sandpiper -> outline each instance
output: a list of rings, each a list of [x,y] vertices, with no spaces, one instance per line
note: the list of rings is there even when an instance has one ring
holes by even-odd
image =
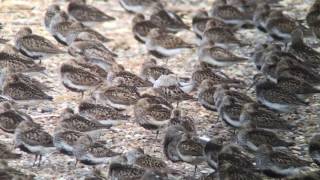
[[[107,42],[112,41],[112,39],[110,39],[104,36],[98,32],[93,29],[92,29],[88,27],[84,26],[85,28],[76,32],[72,32],[72,30],[67,38],[67,43],[68,41],[70,45],[72,42],[79,41],[85,41],[94,42],[100,46]],[[109,50],[110,54],[112,54],[113,57],[117,57],[117,55]]]
[[[302,26],[298,24],[295,20],[290,18],[290,17],[285,16],[282,12],[282,11],[277,10],[279,11],[272,11],[269,15],[266,23],[266,27],[267,31],[271,37],[277,40],[282,40],[286,42],[286,43],[290,41],[292,31],[293,31],[300,26],[302,27]]]
[[[53,137],[53,143],[54,145],[60,153],[67,155],[72,156],[74,151],[74,147],[77,141],[81,136],[85,135],[84,133],[77,131],[60,129],[60,127],[57,127],[55,130]]]
[[[216,17],[228,24],[235,25],[239,27],[240,27],[245,24],[248,24],[252,23],[250,15],[245,13],[245,12],[240,11],[237,7],[230,5],[229,6],[225,0],[221,0],[221,4],[217,5],[215,4],[209,12],[209,15],[213,17]]]
[[[211,85],[228,84],[241,84],[241,81],[234,79],[229,78],[227,75],[219,71],[215,71],[208,67],[206,66],[208,65],[203,62],[200,62],[200,63],[196,65],[192,74],[191,79],[191,83],[195,89],[205,80],[207,79],[211,80],[213,84]]]
[[[215,83],[211,80],[209,79],[205,79],[207,80],[203,80],[198,89],[198,95],[197,93],[198,102],[205,108],[212,111],[216,111],[214,96],[216,89],[216,87],[214,87]]]
[[[69,45],[68,49],[68,53],[72,56],[79,58],[84,58],[85,62],[89,63],[90,64],[97,65],[107,71],[111,69],[112,64],[116,63],[114,58],[118,55],[115,54],[98,41],[92,40],[77,40],[77,39]],[[85,32],[80,32],[77,37],[88,37],[92,36],[89,33]]]
[[[320,165],[320,134],[314,134],[310,140],[308,149],[309,153],[309,154],[311,157],[314,163],[317,163],[315,164]]]
[[[60,68],[60,72],[62,83],[66,88],[72,91],[77,92],[81,92],[83,97],[84,92],[90,89],[98,86],[103,83],[103,78],[100,77],[95,74],[88,71],[83,68],[75,66],[76,65],[71,64],[63,63]]]
[[[214,94],[214,98],[216,106],[219,110],[219,108],[222,103],[223,98],[228,96],[232,99],[234,103],[238,103],[239,105],[243,105],[246,103],[250,102],[254,102],[252,98],[246,94],[241,92],[242,91],[232,90],[229,88],[233,86],[231,86],[223,84],[216,86],[216,90]]]
[[[32,118],[28,115],[17,110],[15,110],[9,102],[2,102],[0,108],[1,106],[0,121],[0,129],[8,133],[14,133],[15,130],[20,123],[25,120],[28,121],[32,121]]]
[[[76,23],[72,23],[71,28],[68,32],[67,30],[66,43],[69,45],[73,42],[77,40],[82,38],[79,38],[79,34],[83,32],[85,32],[90,35],[90,40],[99,41],[103,43],[106,43],[111,41],[113,40],[109,38],[97,31],[78,22],[74,22]],[[72,28],[72,26],[75,26],[75,28]]]
[[[205,31],[206,25],[209,20],[212,22],[210,23],[215,23],[217,27],[218,26],[227,27],[227,26],[223,21],[213,17],[209,17],[208,14],[208,12],[204,10],[200,10],[193,16],[192,21],[192,28],[196,35],[199,39],[202,39],[203,33]]]
[[[272,53],[279,52],[279,49],[281,52],[281,46],[276,44],[266,44],[262,43],[255,46],[255,49],[253,55],[251,59],[253,60],[255,65],[258,70],[262,70],[261,69],[265,62],[266,56],[271,54]]]
[[[112,81],[116,84],[109,87],[105,87],[103,86],[93,92],[93,96],[96,100],[99,103],[109,105],[115,108],[120,109],[126,109],[130,106],[135,104],[139,100],[141,96],[136,87],[126,85],[125,82],[124,78],[117,78]]]
[[[104,43],[109,41],[111,40],[105,37],[105,36],[91,28],[84,26],[82,23],[73,21],[70,20],[68,15],[64,11],[60,11],[62,12],[56,14],[51,21],[50,28],[50,32],[59,43],[66,46],[70,44],[77,38],[79,33],[84,32],[88,32],[91,36],[89,37],[93,37],[92,40],[98,40]]]
[[[309,64],[312,64],[314,67],[319,68],[320,64],[320,53],[308,46],[304,43],[303,38],[303,34],[302,30],[299,29],[295,29],[297,30],[292,31],[291,40],[291,44],[289,48],[289,52],[290,52]]]
[[[189,163],[195,166],[194,173],[195,174],[197,169],[197,165],[198,165],[201,163],[206,160],[206,159],[204,155],[204,146],[194,135],[187,133],[186,133],[182,135],[181,139],[177,145],[177,152],[181,160],[185,162]]]
[[[32,77],[25,74],[19,73],[13,73],[15,74],[11,74],[7,75],[10,76],[7,78],[12,78],[13,80],[17,82],[21,82],[26,84],[35,89],[46,91],[52,90],[52,88],[43,83],[36,79]]]
[[[102,124],[96,120],[90,120],[83,117],[78,114],[75,114],[73,110],[69,108],[65,108],[61,116],[61,120],[59,123],[60,127],[64,128],[68,130],[78,131],[83,132],[94,131],[106,129],[111,129],[109,128],[113,126],[111,124],[107,124],[107,125]]]
[[[153,83],[155,83],[155,82],[161,75],[165,75],[174,74],[171,70],[164,66],[157,65],[157,61],[154,59],[149,59],[151,60],[146,60],[142,65],[141,72],[141,76],[145,79]]]
[[[166,10],[161,3],[155,3],[152,8],[152,14],[150,17],[150,21],[159,27],[163,28],[168,31],[171,32],[177,32],[183,30],[189,30],[189,26],[185,24],[181,18],[178,15],[171,11]]]
[[[135,121],[141,126],[146,129],[155,130],[157,130],[157,135],[158,137],[159,129],[167,125],[170,119],[171,111],[172,110],[166,107],[165,107],[160,104],[152,104],[148,102],[147,98],[143,98],[139,100],[138,101],[134,107]]]
[[[277,63],[277,65],[275,71],[276,75],[276,79],[278,77],[296,77],[294,78],[302,79],[312,85],[316,87],[320,85],[320,77],[315,70],[312,69],[302,64],[291,62],[288,59],[284,59]]]
[[[17,102],[24,104],[25,103],[30,104],[37,102],[46,100],[51,101],[53,100],[53,97],[47,94],[41,89],[32,87],[25,83],[20,81],[17,81],[13,78],[7,78],[3,86],[3,95],[5,95],[11,98]]]
[[[151,30],[155,28],[158,28],[158,26],[154,24],[154,23],[149,20],[146,20],[144,15],[142,14],[136,14],[132,21],[132,32],[136,40],[142,43],[145,43],[148,35]]]
[[[122,65],[117,64],[113,64],[112,67],[111,71],[108,74],[108,81],[111,85],[114,79],[122,78],[120,79],[123,79],[125,84],[129,86],[140,87],[151,87],[152,85],[152,83],[148,81],[143,79],[137,75],[128,71],[126,71]]]
[[[207,11],[203,9],[199,10],[198,10],[192,18],[192,29],[195,34],[196,34],[197,38],[202,39],[202,35],[205,29],[206,24],[208,20],[210,20],[209,16]]]
[[[131,164],[146,169],[152,169],[160,171],[164,171],[167,170],[171,171],[165,161],[155,156],[151,156],[151,155],[145,153],[144,150],[138,147],[139,148],[137,148],[130,150],[124,154],[124,155],[127,160],[127,162],[130,166]]]
[[[89,25],[93,23],[101,23],[103,22],[115,20],[115,18],[108,15],[97,8],[93,6],[86,4],[86,1],[84,0],[78,1],[80,0],[73,0],[68,4],[67,8],[68,14],[73,18],[78,21],[83,23],[87,25]]]
[[[183,51],[194,47],[195,46],[186,42],[182,39],[174,35],[164,32],[158,28],[154,28],[156,29],[152,29],[148,35],[146,42],[146,46],[149,52],[157,57],[168,57],[173,56],[179,54]]]
[[[122,164],[117,162],[112,162],[109,167],[109,171],[108,176],[111,180],[117,180],[121,179],[125,180],[134,179],[139,179],[144,175],[145,171],[145,169],[140,167],[138,167],[135,165]]]
[[[76,158],[77,162],[80,162],[86,165],[93,165],[93,166],[101,164],[107,164],[113,161],[121,160],[121,153],[115,152],[107,147],[103,144],[99,143],[99,142],[94,140],[93,138],[88,135],[84,135],[78,139],[74,147],[74,151],[73,152]]]
[[[67,39],[70,32],[73,31],[83,30],[85,28],[84,25],[78,22],[71,21],[69,16],[68,15],[65,11],[59,11],[61,12],[56,12],[54,16],[51,19],[49,26],[49,30],[48,30],[57,41],[61,44],[67,46],[68,44]]]
[[[177,162],[182,161],[177,151],[177,146],[181,139],[183,134],[184,134],[185,129],[179,125],[174,125],[176,126],[170,126],[168,127],[164,137],[163,146],[163,150],[165,157],[169,160],[173,162]]]
[[[84,101],[79,104],[78,109],[79,115],[86,117],[86,118],[99,121],[102,124],[117,124],[129,119],[130,117],[129,115],[125,115],[124,112],[121,111],[114,108],[110,106],[106,106],[98,104],[96,104],[90,101]]]
[[[36,155],[35,156],[35,160],[33,164],[34,166],[39,156],[38,166],[41,166],[40,165],[42,157],[43,156],[57,151],[53,144],[53,140],[51,135],[42,129],[42,127],[38,124],[31,121],[22,121],[17,127],[15,130],[15,147],[17,147],[21,150],[28,153]]]
[[[220,165],[221,166],[223,166],[225,164],[231,164],[236,167],[243,169],[251,170],[255,170],[256,168],[253,164],[254,160],[248,154],[244,152],[243,147],[242,149],[239,145],[232,143],[230,144],[228,144],[224,145],[218,155],[218,169]]]
[[[91,64],[90,60],[89,62],[84,58],[77,58],[75,59],[71,59],[71,64],[74,64],[79,66],[85,69],[86,70],[91,71],[89,72],[93,73],[102,78],[106,78],[108,74],[108,73],[105,69],[101,68],[101,66],[95,64]]]
[[[308,69],[313,70],[309,68],[313,66],[313,65],[296,57],[296,56],[291,53],[285,52],[282,49],[280,45],[272,45],[270,46],[268,45],[265,50],[261,55],[262,55],[259,61],[260,62],[255,61],[261,66],[260,70],[265,74],[268,76],[272,76],[273,77],[268,77],[271,81],[276,82],[277,74],[279,75],[281,72],[279,71],[287,71],[298,68]]]
[[[230,51],[221,47],[212,45],[204,45],[206,46],[199,47],[198,54],[199,60],[212,65],[214,66],[221,67],[229,66],[235,64],[245,62],[249,59],[236,55]]]
[[[16,72],[20,73],[29,72],[43,72],[46,68],[38,64],[37,64],[29,59],[24,58],[19,55],[15,54],[8,53],[4,52],[0,52],[0,66],[2,69],[6,69],[9,72]]]
[[[190,95],[185,92],[177,85],[173,85],[169,86],[161,86],[157,88],[154,88],[155,92],[157,93],[168,101],[172,103],[175,102],[177,103],[177,105],[182,101],[192,100],[196,99],[191,95]]]
[[[194,118],[189,116],[184,115],[184,112],[181,111],[183,110],[175,108],[177,109],[172,110],[171,117],[169,122],[169,126],[173,126],[178,125],[184,128],[186,132],[192,132],[196,133],[196,128]]]
[[[294,77],[283,77],[279,76],[277,80],[277,86],[289,92],[290,93],[296,94],[299,98],[303,99],[307,99],[311,95],[320,93],[320,91],[318,88],[311,84],[301,79]]]
[[[205,45],[208,44],[213,44],[224,48],[228,48],[231,46],[245,46],[249,44],[245,43],[244,43],[239,40],[235,35],[233,31],[229,28],[224,27],[220,26],[216,26],[216,23],[212,23],[211,21],[213,20],[209,20],[206,25],[205,32],[204,30],[202,39],[201,43],[203,47]]]
[[[272,109],[277,110],[283,112],[288,112],[300,106],[306,106],[309,104],[308,103],[300,99],[296,94],[290,93],[287,91],[278,87],[277,86],[276,84],[270,81],[266,80],[260,80],[256,86],[256,95],[259,102]]]
[[[280,178],[299,174],[301,170],[305,169],[309,166],[311,162],[309,162],[298,157],[288,150],[280,149],[273,148],[272,146],[266,144],[262,144],[264,145],[259,146],[256,156],[256,163],[258,168],[263,171],[266,175],[271,177]]]
[[[223,120],[229,125],[233,127],[237,128],[241,126],[240,119],[241,111],[243,107],[243,105],[238,102],[237,101],[235,98],[227,95],[222,98],[221,104],[217,105],[219,114],[222,119]]]
[[[280,117],[279,116],[279,115],[263,106],[256,103],[248,103],[243,106],[240,117],[240,122],[243,126],[244,125],[248,123],[253,125],[257,127],[258,128],[272,129],[289,130],[294,128],[294,126],[292,125],[286,120]]]
[[[50,25],[52,20],[57,13],[60,13],[61,10],[59,5],[55,4],[51,4],[53,5],[49,5],[45,13],[44,18],[44,24],[47,31],[50,31]]]
[[[286,147],[294,145],[294,143],[290,141],[287,141],[279,137],[275,132],[271,130],[255,128],[251,127],[252,128],[243,128],[238,132],[237,136],[237,140],[240,145],[253,151],[257,151],[259,146],[263,144],[268,144],[275,147]]]
[[[41,36],[32,33],[32,32],[31,28],[27,27],[23,27],[25,28],[20,29],[16,35],[15,44],[16,48],[23,54],[28,57],[35,59],[43,58],[49,55],[53,55],[65,53],[63,50],[61,50],[49,40]]]
[[[165,107],[169,109],[173,109],[173,107],[171,103],[170,103],[165,99],[159,96],[152,95],[152,94],[145,93],[141,95],[141,98],[145,98],[148,103],[153,104],[158,104]]]

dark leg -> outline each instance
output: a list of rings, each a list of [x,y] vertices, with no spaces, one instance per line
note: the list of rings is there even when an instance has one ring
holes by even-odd
[[[35,159],[33,163],[33,165],[34,167],[38,158],[38,155],[35,155]]]
[[[159,131],[158,129],[156,132],[156,141],[158,139]]]
[[[176,104],[176,108],[178,108],[179,107],[179,103],[181,102],[177,101]]]
[[[82,100],[84,96],[84,92],[82,90],[81,95]]]
[[[40,167],[42,158],[42,155],[39,155],[38,167]]]
[[[197,167],[197,165],[195,165],[194,168],[194,177],[196,177]]]

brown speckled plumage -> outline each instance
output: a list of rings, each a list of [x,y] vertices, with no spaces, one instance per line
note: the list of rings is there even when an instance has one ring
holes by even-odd
[[[82,3],[78,1],[74,1],[70,2],[67,8],[69,15],[76,19],[77,21],[82,22],[102,22],[115,20],[115,18],[108,15],[93,6]]]
[[[107,129],[111,127],[113,125],[104,125],[95,120],[89,120],[79,115],[73,113],[73,111],[69,109],[65,109],[64,113],[60,122],[60,126],[67,129],[72,130],[83,132],[90,131],[92,131],[100,129]]]
[[[21,73],[26,72],[37,72],[45,70],[45,67],[43,67],[37,64],[33,61],[20,57],[22,56],[7,53],[3,52],[0,52],[0,67],[2,68],[6,68],[11,72],[17,72]]]

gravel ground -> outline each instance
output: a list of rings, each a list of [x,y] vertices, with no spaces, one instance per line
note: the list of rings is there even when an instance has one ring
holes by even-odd
[[[107,37],[115,40],[106,45],[120,56],[117,60],[120,64],[124,64],[126,69],[139,74],[140,66],[144,60],[150,58],[143,45],[137,43],[134,39],[131,33],[131,21],[132,15],[125,13],[116,0],[109,0],[108,2],[88,0],[90,3],[110,14],[118,19],[113,22],[108,22],[97,26],[96,29]],[[37,74],[35,77],[53,87],[54,91],[48,93],[55,97],[53,102],[40,104],[29,108],[29,114],[33,117],[35,121],[42,124],[51,134],[59,120],[59,115],[64,107],[76,108],[77,104],[82,100],[79,94],[71,92],[64,88],[60,82],[59,75],[59,68],[60,64],[70,61],[71,57],[68,55],[58,55],[60,56],[50,57],[42,62],[47,68],[47,76]],[[35,33],[46,37],[55,42],[48,32],[44,29],[43,22],[43,15],[47,6],[53,2],[65,7],[66,3],[62,1],[38,0],[4,0],[0,2],[0,22],[4,24],[4,29],[0,31],[0,36],[10,39],[13,39],[18,29],[24,26],[30,26]],[[33,156],[24,153],[22,159],[15,161],[10,161],[9,165],[17,168],[27,173],[31,173],[36,175],[36,179],[81,179],[92,174],[91,167],[80,165],[76,168],[74,166],[75,160],[69,157],[57,154],[45,157],[40,168],[36,167],[32,167]],[[144,147],[145,152],[156,156],[165,159],[162,153],[161,142],[161,138],[155,141],[155,134],[140,127],[132,119],[125,123],[114,128],[118,133],[107,133],[103,138],[110,146],[117,151],[123,152],[133,147]],[[233,131],[222,122],[216,122],[217,114],[206,111],[196,102],[182,102],[181,106],[185,112],[196,120],[199,133],[201,135],[205,134],[214,137],[219,137],[229,140]],[[286,133],[288,137],[294,137],[297,142],[297,146],[292,148],[296,153],[307,158],[307,143],[309,138],[318,128],[317,120],[318,98],[315,96],[313,105],[306,110],[302,108],[299,115],[305,118],[299,131]],[[197,59],[194,51],[185,53],[169,60],[168,65],[174,72],[184,77],[190,77],[192,70],[192,66],[196,63]],[[203,1],[199,4],[196,3],[200,0],[171,0],[168,4],[169,8],[173,9],[185,14],[184,19],[189,25],[191,22],[192,12],[200,8],[208,9],[212,1]],[[224,72],[230,76],[245,80],[249,84],[253,75],[256,71],[251,61],[224,69]],[[286,0],[281,3],[289,10],[287,13],[299,19],[303,18],[308,8],[312,2],[311,0]],[[253,44],[266,41],[266,35],[254,29],[252,30],[241,30],[238,34],[240,38]],[[173,164],[168,162],[170,167],[182,170],[191,175],[194,167],[186,163],[181,163]],[[192,32],[182,32],[177,35],[183,37],[186,41],[195,43],[197,42]],[[13,146],[12,135],[0,131],[0,139],[9,145]],[[253,51],[253,48],[245,49],[234,49],[234,52],[240,55],[247,56]],[[212,171],[206,164],[200,166],[198,175]],[[106,172],[108,167],[100,166],[101,170]],[[294,120],[298,116],[296,115],[286,117]],[[163,131],[160,136],[162,137]]]

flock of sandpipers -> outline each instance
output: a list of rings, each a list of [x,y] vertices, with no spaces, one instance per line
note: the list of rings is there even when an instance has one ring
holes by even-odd
[[[60,153],[75,158],[75,166],[79,163],[93,167],[96,173],[100,165],[108,165],[107,176],[97,176],[93,179],[127,180],[186,179],[256,180],[268,178],[279,178],[320,180],[320,171],[310,168],[320,164],[320,132],[308,140],[308,151],[310,159],[303,159],[292,152],[289,147],[294,146],[295,142],[287,138],[284,134],[306,128],[298,125],[301,120],[289,120],[282,115],[291,114],[314,103],[311,99],[312,95],[320,93],[320,53],[304,42],[304,38],[320,38],[320,0],[315,0],[304,20],[294,19],[285,14],[278,0],[215,0],[209,10],[200,9],[194,13],[191,29],[174,11],[170,11],[162,0],[118,0],[126,13],[132,13],[132,34],[147,50],[150,55],[149,59],[144,60],[139,75],[133,73],[117,62],[118,55],[106,47],[113,37],[106,37],[91,27],[96,24],[118,20],[82,0],[71,0],[65,11],[55,4],[49,5],[44,16],[44,27],[58,42],[53,42],[33,32],[30,27],[21,28],[15,36],[14,45],[6,44],[7,39],[1,39],[0,64],[1,70],[0,127],[3,132],[13,134],[14,147],[25,152],[24,156],[35,155],[34,165],[41,166],[42,157]],[[54,89],[37,80],[29,74],[45,73],[46,68],[41,61],[48,57],[67,53],[75,58],[61,65],[59,72],[63,86],[72,92],[79,92],[80,101],[76,111],[70,108],[64,109],[54,133],[50,134],[25,111],[20,111],[28,105],[56,99],[46,93]],[[174,163],[188,163],[195,166],[194,172],[183,172],[168,165],[164,159],[145,153],[142,146],[123,152],[116,151],[107,145],[102,137],[108,131],[131,118],[144,129],[157,132],[151,139],[161,138],[165,159]],[[181,101],[196,101],[209,112],[216,112],[220,115],[217,121],[223,121],[225,125],[234,128],[234,138],[230,141],[205,137],[197,132],[198,121],[181,110]],[[17,169],[8,166],[7,160],[21,158],[22,154],[17,154],[4,144],[0,143],[0,179],[35,179],[34,175],[24,174]],[[198,58],[191,77],[181,77],[164,64],[185,51],[195,52]],[[243,80],[231,78],[221,71],[225,68],[240,63],[253,63],[260,72],[254,76],[252,85]],[[268,39],[265,44],[251,44],[243,41],[236,36],[238,30],[256,28],[264,32]],[[176,34],[181,31],[192,31],[199,40],[198,44],[189,43]],[[241,57],[232,50],[255,45],[252,57]],[[197,166],[206,162],[214,173],[199,176]],[[248,92],[251,88],[255,89],[256,98],[252,98]],[[164,133],[163,137],[158,137],[160,131]],[[134,110],[131,115],[129,109]]]

